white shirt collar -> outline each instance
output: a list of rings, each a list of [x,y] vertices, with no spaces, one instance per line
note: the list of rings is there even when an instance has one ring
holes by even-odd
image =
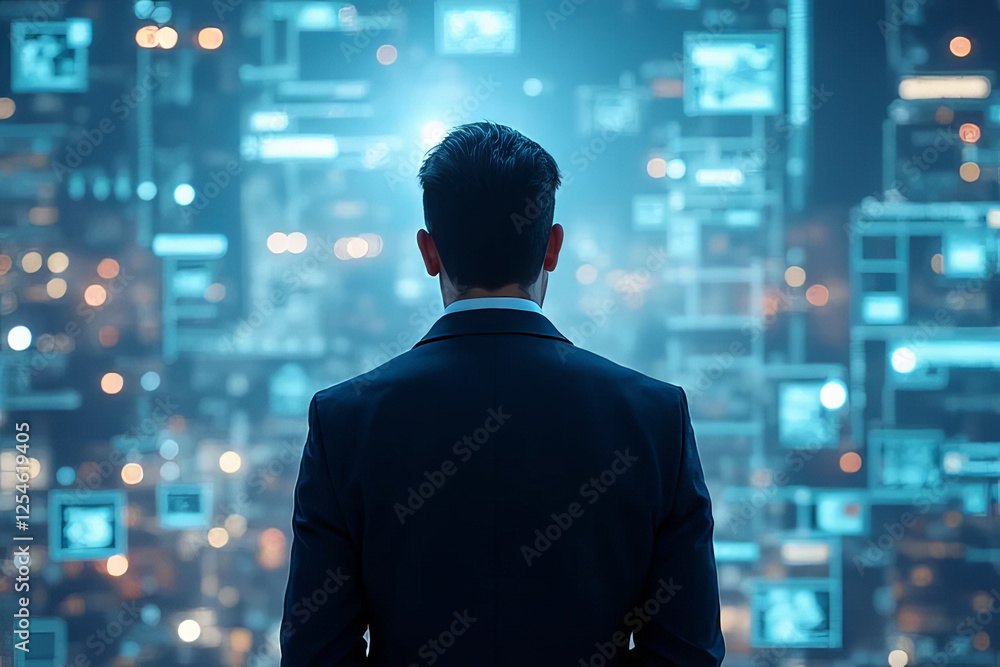
[[[451,313],[477,309],[492,308],[512,309],[533,312],[542,314],[541,307],[535,302],[529,299],[513,297],[487,297],[481,298],[462,299],[455,301],[445,308],[444,313],[446,315]]]

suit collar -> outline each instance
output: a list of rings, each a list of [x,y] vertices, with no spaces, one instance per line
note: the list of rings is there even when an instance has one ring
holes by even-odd
[[[519,334],[559,340],[572,344],[566,337],[562,335],[543,314],[528,311],[497,308],[485,308],[450,313],[442,316],[436,321],[426,335],[413,346],[416,347],[434,341],[464,335],[499,334]]]

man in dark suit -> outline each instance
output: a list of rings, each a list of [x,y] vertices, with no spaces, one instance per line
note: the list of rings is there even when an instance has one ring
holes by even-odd
[[[420,171],[426,226],[416,237],[428,274],[439,276],[446,312],[413,348],[371,372],[315,393],[308,411],[309,428],[295,492],[291,561],[281,633],[283,667],[333,665],[498,667],[640,665],[708,666],[720,664],[724,654],[710,503],[683,389],[628,369],[572,345],[541,312],[549,272],[555,270],[563,240],[563,227],[553,223],[555,192],[561,181],[556,163],[545,150],[516,131],[488,122],[457,127],[429,153]]]

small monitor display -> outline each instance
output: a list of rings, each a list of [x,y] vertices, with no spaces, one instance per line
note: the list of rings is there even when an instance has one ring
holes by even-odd
[[[812,449],[835,446],[840,441],[834,412],[822,407],[821,394],[824,382],[786,382],[779,385],[778,428],[781,447],[792,449]]]
[[[771,32],[724,34],[688,32],[684,36],[684,98],[685,112],[689,115],[776,114],[781,112],[783,91],[782,43],[780,34]]]
[[[443,55],[516,54],[519,49],[519,4],[515,1],[480,2],[461,0],[438,0],[436,7],[436,41],[438,53]]]
[[[105,558],[126,552],[125,497],[122,491],[51,491],[50,496],[50,551],[52,559],[57,561],[72,560],[88,560]]]
[[[756,647],[838,648],[841,644],[842,614],[839,583],[830,579],[786,579],[758,581],[752,601],[751,618],[751,644]]]
[[[63,21],[45,21],[41,22],[19,21],[11,23],[11,87],[14,92],[82,92],[88,90],[88,48],[92,39],[92,27],[89,19],[76,18]]]
[[[161,527],[168,529],[188,529],[208,527],[211,518],[213,498],[212,488],[210,484],[187,483],[162,483],[157,486],[157,506]]]

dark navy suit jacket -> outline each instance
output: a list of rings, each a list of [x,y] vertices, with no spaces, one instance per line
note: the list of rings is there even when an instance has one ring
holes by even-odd
[[[295,492],[291,561],[280,640],[283,667],[310,667],[322,665],[508,667],[599,665],[672,665],[696,667],[720,664],[724,654],[711,507],[683,389],[620,366],[571,344],[541,313],[492,308],[445,314],[412,349],[367,374],[315,393],[308,411],[309,428]],[[366,658],[365,627],[370,628],[371,651]]]

